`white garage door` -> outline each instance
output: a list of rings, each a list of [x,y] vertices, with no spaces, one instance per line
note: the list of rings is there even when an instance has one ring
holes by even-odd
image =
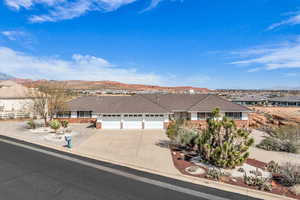
[[[144,128],[147,129],[163,129],[164,127],[164,115],[159,115],[155,114],[157,115],[146,115],[145,118]]]
[[[123,122],[123,129],[142,129],[142,115],[138,115],[138,114],[133,115],[129,114],[130,115],[124,115]]]
[[[103,115],[102,118],[102,129],[120,129],[121,127],[121,116],[119,115]]]

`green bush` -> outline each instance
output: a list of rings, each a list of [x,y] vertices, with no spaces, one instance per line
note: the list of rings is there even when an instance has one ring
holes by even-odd
[[[174,121],[170,123],[167,129],[166,133],[169,139],[171,140],[175,140],[178,134],[178,130],[180,125],[179,126],[178,122]]]
[[[242,164],[245,162],[249,155],[248,149],[254,142],[253,138],[248,137],[250,133],[245,130],[237,128],[234,121],[230,120],[225,117],[220,120],[219,110],[215,109],[212,113],[212,117],[207,120],[207,128],[201,132],[196,142],[198,146],[198,152],[202,159],[207,162],[215,166],[223,168],[233,168]]]
[[[275,129],[269,128],[264,130],[268,135],[256,146],[259,148],[264,149],[270,151],[280,151],[285,152],[296,153],[299,151],[300,145],[300,128],[297,126],[285,126]]]
[[[300,184],[300,166],[298,165],[294,165],[290,163],[286,163],[285,165],[281,166],[280,173],[279,173],[280,175],[278,179],[279,183],[285,186],[289,186],[287,187],[293,186],[297,184]]]
[[[62,127],[64,128],[68,128],[69,122],[67,120],[63,120],[61,121],[60,122]]]
[[[37,125],[34,120],[31,120],[27,122],[28,127],[31,129],[36,129]]]
[[[61,127],[61,124],[59,120],[53,120],[49,122],[49,124],[50,128],[54,130],[56,134],[57,130]]]

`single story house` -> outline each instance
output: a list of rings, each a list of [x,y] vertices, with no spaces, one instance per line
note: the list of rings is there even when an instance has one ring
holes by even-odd
[[[77,123],[96,121],[96,127],[103,129],[165,129],[170,121],[174,119],[181,119],[188,120],[200,126],[205,124],[207,118],[211,115],[211,111],[216,108],[220,108],[221,115],[226,116],[235,120],[238,126],[243,127],[248,127],[248,113],[252,111],[241,105],[235,104],[216,95],[206,94],[137,94],[132,96],[90,96],[80,97],[69,102],[68,105],[68,111],[57,114],[56,118],[62,120],[66,120]]]
[[[267,100],[265,98],[253,96],[244,96],[246,97],[237,98],[230,100],[233,102],[237,104],[248,106],[254,106],[265,105],[267,104]]]
[[[269,105],[274,106],[300,106],[300,96],[284,96],[286,97],[281,97],[273,98],[269,99]]]

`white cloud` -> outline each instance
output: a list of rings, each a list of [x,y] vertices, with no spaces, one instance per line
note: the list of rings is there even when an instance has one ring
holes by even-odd
[[[163,1],[167,1],[165,0],[151,0],[151,2],[149,6],[141,11],[141,13],[148,11],[158,6],[158,4],[162,2]],[[168,0],[173,2],[178,1],[182,2],[185,0]]]
[[[244,65],[254,67],[248,71],[252,72],[257,71],[263,69],[269,70],[273,70],[287,68],[293,69],[300,68],[300,37],[298,39],[292,42],[285,43],[277,45],[270,47],[261,47],[261,49],[257,48],[246,50],[247,51],[236,52],[234,53],[240,56],[240,60],[230,63],[237,65]]]
[[[16,30],[3,30],[5,31],[0,31],[0,35],[6,39],[7,40],[14,43],[19,45],[25,48],[30,49],[32,50],[35,43],[37,43],[37,41],[35,37],[33,35],[26,31]]]
[[[296,73],[287,73],[283,74],[285,77],[297,77],[299,75]]]
[[[32,15],[28,20],[34,23],[50,22],[54,22],[62,20],[72,19],[81,16],[90,11],[97,11],[108,12],[113,11],[121,7],[132,3],[138,0],[5,0],[6,4],[7,5],[15,10],[26,9],[30,9],[37,5],[42,5],[48,9],[48,13],[39,15]],[[162,0],[151,0],[150,6],[143,11],[149,10],[157,6]],[[173,1],[177,0],[170,0]]]
[[[297,12],[292,13],[293,16],[292,16],[287,19],[277,23],[275,23],[268,27],[268,30],[272,30],[281,26],[288,25],[295,25],[300,24],[300,13],[299,11]]]
[[[60,59],[56,57],[39,57],[30,55],[5,47],[0,47],[0,72],[12,75],[19,78],[42,79],[65,80],[107,80],[118,81],[128,83],[133,83],[157,85],[179,85],[177,84],[197,85],[202,84],[210,79],[206,76],[180,77],[173,75],[169,75],[150,73],[144,73],[131,68],[123,68],[119,66],[115,66],[105,59],[89,55],[74,54],[70,60]]]
[[[14,41],[24,37],[27,36],[27,33],[23,32],[23,31],[8,30],[4,31],[3,31],[0,33],[8,39]]]

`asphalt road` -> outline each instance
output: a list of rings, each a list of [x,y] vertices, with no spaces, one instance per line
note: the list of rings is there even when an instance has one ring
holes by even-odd
[[[236,200],[255,199],[238,194],[232,193],[197,185],[168,178],[143,172],[120,166],[59,152],[35,145],[28,144],[17,140],[0,137],[0,200],[99,200],[176,200],[212,199],[221,200],[238,199]],[[37,151],[32,149],[1,141],[3,138],[33,148],[37,148],[44,152]],[[62,157],[56,156],[61,154]]]

